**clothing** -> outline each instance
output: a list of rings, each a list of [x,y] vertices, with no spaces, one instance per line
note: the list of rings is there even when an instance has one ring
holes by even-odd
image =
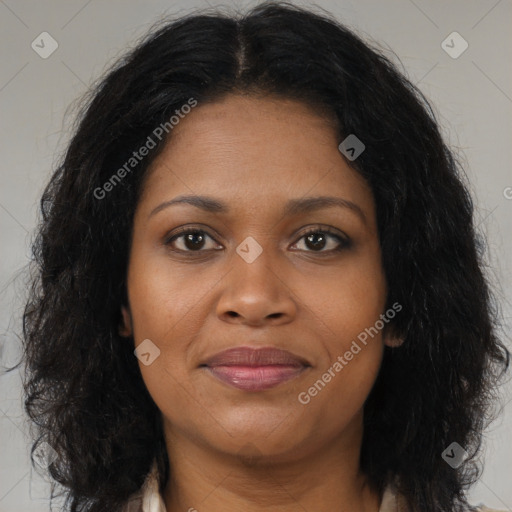
[[[163,499],[158,489],[158,476],[156,463],[154,463],[152,468],[139,492],[133,495],[131,500],[121,512],[167,512],[165,506]],[[400,495],[396,493],[392,486],[388,486],[384,492],[379,512],[408,512],[404,498]],[[478,508],[478,512],[507,512],[492,509],[482,506]],[[191,507],[191,511],[195,510]]]

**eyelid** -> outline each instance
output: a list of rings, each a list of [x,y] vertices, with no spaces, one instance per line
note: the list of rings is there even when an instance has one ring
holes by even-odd
[[[163,241],[164,245],[168,244],[174,239],[175,239],[181,235],[187,234],[191,232],[200,232],[205,234],[217,243],[219,244],[216,238],[223,238],[215,232],[215,230],[197,225],[186,225],[175,229],[168,233],[164,236]],[[214,235],[209,232],[213,230]]]
[[[325,251],[305,251],[307,252],[321,254],[331,254],[351,247],[352,243],[351,239],[349,237],[338,230],[329,226],[318,225],[309,228],[305,231],[300,234],[297,239],[292,245],[295,245],[301,240],[305,237],[311,234],[320,232],[328,235],[338,240],[339,246],[337,248]]]

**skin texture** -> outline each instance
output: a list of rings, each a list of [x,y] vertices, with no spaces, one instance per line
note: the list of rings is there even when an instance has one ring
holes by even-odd
[[[350,168],[339,151],[337,134],[327,120],[303,103],[266,97],[229,95],[217,102],[199,105],[173,128],[172,137],[149,171],[135,215],[128,273],[128,305],[123,311],[122,335],[134,337],[136,346],[148,338],[160,349],[160,355],[149,365],[139,364],[146,387],[163,415],[165,437],[171,468],[164,499],[168,512],[194,508],[200,511],[258,511],[269,504],[274,511],[314,510],[319,511],[350,510],[378,512],[381,496],[367,485],[359,466],[364,403],[379,372],[385,342],[381,331],[305,406],[296,399],[300,392],[307,391],[366,328],[373,325],[385,309],[387,286],[382,267],[373,194],[363,177]],[[242,345],[255,347],[270,346],[286,349],[308,360],[311,367],[297,377],[265,391],[246,392],[222,383],[198,365],[221,350]],[[349,208],[333,207],[283,216],[285,202],[307,196],[334,196],[354,202],[364,212],[364,221]],[[150,215],[157,206],[178,196],[191,194],[211,196],[228,204],[229,213],[208,213],[188,204],[172,205]],[[309,229],[319,231],[329,227],[351,244],[336,253],[340,243],[330,235],[316,248],[304,236]],[[164,244],[181,226],[205,230],[204,244],[186,245],[184,236]],[[250,235],[264,251],[251,264],[241,258],[235,249]]]

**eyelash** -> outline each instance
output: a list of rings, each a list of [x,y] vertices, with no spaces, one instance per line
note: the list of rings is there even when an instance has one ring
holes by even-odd
[[[327,235],[335,239],[340,244],[337,248],[325,251],[325,250],[316,251],[310,250],[305,251],[305,252],[317,254],[330,254],[337,253],[349,248],[351,245],[351,241],[347,238],[343,237],[328,227],[323,228],[313,228],[302,234],[298,240],[292,245],[296,245],[301,240],[312,234],[317,234],[319,233]],[[189,234],[197,233],[206,235],[213,240],[215,240],[206,230],[198,228],[188,228],[180,228],[177,233],[175,233],[165,238],[164,245],[169,246],[176,240]],[[200,249],[196,251],[179,249],[170,249],[174,252],[181,253],[203,253],[209,251]]]

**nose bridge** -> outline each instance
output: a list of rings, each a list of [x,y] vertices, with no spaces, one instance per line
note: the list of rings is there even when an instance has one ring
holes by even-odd
[[[233,276],[235,285],[249,289],[256,287],[259,291],[268,295],[275,291],[277,267],[275,248],[271,247],[271,239],[262,237],[247,236],[237,247],[232,261],[234,276]]]
[[[237,247],[230,262],[231,270],[226,274],[218,309],[219,316],[227,318],[239,317],[254,323],[261,322],[267,317],[274,317],[290,316],[294,309],[293,302],[290,292],[284,282],[283,273],[279,271],[280,262],[276,255],[276,249],[269,238],[260,238],[261,243],[257,241],[255,237],[248,236]]]

